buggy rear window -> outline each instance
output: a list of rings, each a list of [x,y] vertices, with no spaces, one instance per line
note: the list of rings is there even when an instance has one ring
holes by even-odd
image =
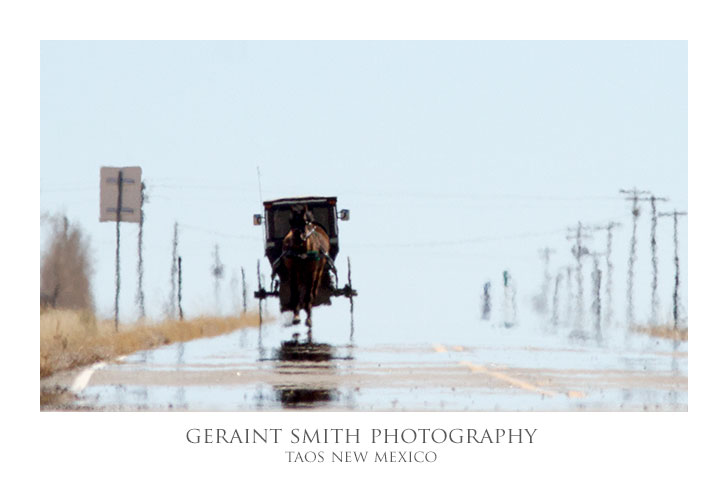
[[[277,239],[285,237],[290,229],[290,220],[292,216],[292,212],[290,207],[269,210],[269,214],[274,218],[268,219],[271,226],[272,226],[271,237]],[[327,205],[315,206],[309,205],[309,209],[314,215],[315,221],[323,227],[328,235],[331,231],[331,217],[330,213],[331,207]]]

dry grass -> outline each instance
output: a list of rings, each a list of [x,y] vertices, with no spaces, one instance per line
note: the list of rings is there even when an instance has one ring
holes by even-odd
[[[40,377],[43,378],[59,371],[114,358],[118,356],[171,343],[221,335],[245,327],[257,326],[260,322],[257,314],[233,317],[210,317],[204,316],[188,319],[184,321],[172,320],[156,323],[139,322],[129,325],[120,325],[119,332],[115,332],[113,320],[97,321],[91,313],[69,310],[47,310],[40,313]]]
[[[676,329],[670,326],[664,325],[662,326],[634,326],[632,329],[637,332],[646,334],[655,337],[684,341],[688,341],[688,328]]]

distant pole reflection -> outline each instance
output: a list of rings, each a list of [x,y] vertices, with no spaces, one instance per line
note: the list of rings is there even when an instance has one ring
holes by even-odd
[[[148,388],[145,383],[141,390],[140,395],[141,398],[140,401],[142,408],[147,409],[148,407],[149,396],[148,392]],[[145,349],[141,354],[141,363],[146,366],[149,362],[150,351]]]
[[[177,390],[175,397],[175,402],[177,403],[170,405],[179,409],[187,409],[188,405],[186,401],[186,392],[184,386],[180,386]],[[184,362],[185,346],[185,342],[179,342],[177,349],[177,363],[176,370],[179,371],[183,369]]]
[[[556,277],[554,287],[554,291],[552,303],[552,313],[551,324],[553,328],[557,328],[559,321],[559,287],[563,277],[563,273],[559,272]]]
[[[598,344],[601,344],[602,340],[601,315],[601,298],[600,294],[601,290],[601,286],[602,272],[599,265],[599,254],[595,253],[592,253],[593,262],[592,279],[592,310],[594,317],[594,322],[595,338]]]
[[[491,282],[487,281],[484,285],[483,290],[483,299],[481,319],[485,320],[489,320],[491,312],[491,292],[490,294],[491,286]]]

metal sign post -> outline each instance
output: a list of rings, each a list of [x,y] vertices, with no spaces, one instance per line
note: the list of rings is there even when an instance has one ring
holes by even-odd
[[[115,277],[115,314],[114,318],[115,322],[115,331],[118,331],[118,319],[120,284],[120,227],[122,206],[123,188],[123,172],[119,169],[117,184],[117,198],[116,221],[116,253],[115,258],[116,262]]]
[[[133,167],[116,168],[112,167],[101,167],[100,174],[100,222],[112,221],[116,222],[116,263],[115,278],[116,282],[114,315],[115,329],[118,332],[119,293],[120,289],[120,222],[141,223],[141,167]]]

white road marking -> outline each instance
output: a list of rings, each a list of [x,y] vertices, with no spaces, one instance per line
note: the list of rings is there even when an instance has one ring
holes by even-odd
[[[75,378],[71,387],[71,391],[76,394],[80,393],[88,384],[92,376],[95,371],[106,366],[106,362],[99,362],[85,369]]]

